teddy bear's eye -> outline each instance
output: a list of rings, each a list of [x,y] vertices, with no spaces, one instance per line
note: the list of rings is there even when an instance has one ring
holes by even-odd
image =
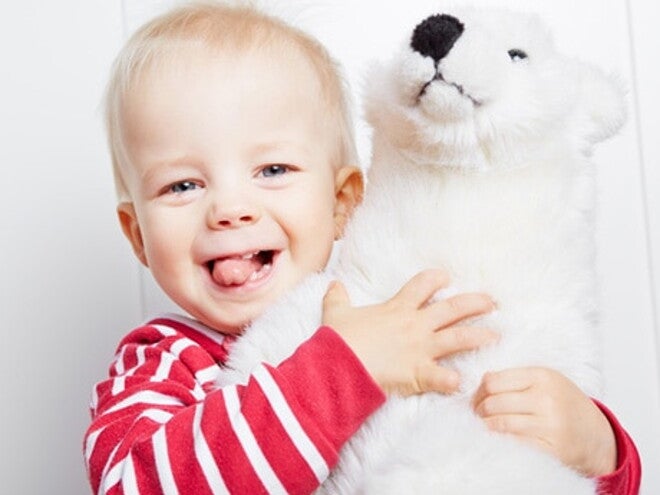
[[[523,50],[519,49],[512,49],[508,51],[508,55],[510,56],[511,60],[515,62],[521,60],[525,59],[529,56]]]

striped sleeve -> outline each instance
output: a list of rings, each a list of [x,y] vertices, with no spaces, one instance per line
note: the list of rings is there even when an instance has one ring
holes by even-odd
[[[257,493],[310,493],[323,481],[336,463],[340,447],[360,425],[384,400],[384,396],[343,341],[330,329],[322,328],[279,367],[259,366],[246,384],[217,389],[212,385],[221,369],[217,362],[219,353],[204,335],[197,338],[190,328],[182,329],[179,322],[160,321],[132,332],[120,345],[107,380],[97,384],[92,395],[92,421],[84,440],[85,459],[93,492],[98,494]]]

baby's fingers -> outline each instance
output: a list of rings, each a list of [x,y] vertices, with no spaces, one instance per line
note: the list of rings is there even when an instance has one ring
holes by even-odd
[[[437,392],[445,394],[449,394],[457,391],[460,383],[460,375],[455,371],[432,363],[418,368],[414,393],[419,394],[429,392]]]
[[[484,419],[501,416],[512,415],[531,415],[536,414],[539,409],[539,405],[534,394],[527,391],[521,392],[508,392],[492,395],[488,395],[479,402],[474,404],[474,409],[476,413]]]
[[[472,399],[472,403],[475,408],[481,404],[486,398],[501,394],[526,391],[533,386],[536,372],[536,368],[514,368],[493,372],[488,372],[483,376],[480,384]]]
[[[500,415],[496,415],[483,418],[483,420],[489,430],[507,434],[515,435],[521,439],[533,440],[543,442],[543,428],[539,420],[536,416],[528,414],[504,414]]]
[[[449,278],[447,272],[439,269],[434,270],[426,270],[417,274],[406,283],[389,302],[402,301],[406,306],[411,305],[416,308],[423,306],[437,291],[447,286],[449,282]]]
[[[454,354],[477,349],[483,346],[493,344],[499,340],[499,334],[487,328],[468,326],[455,326],[434,333],[434,340],[433,355],[434,359],[440,359],[449,357]]]
[[[482,315],[495,309],[495,305],[492,299],[488,295],[480,293],[464,293],[443,300],[437,301],[429,305],[425,310],[429,318],[431,318],[438,330],[470,317]]]

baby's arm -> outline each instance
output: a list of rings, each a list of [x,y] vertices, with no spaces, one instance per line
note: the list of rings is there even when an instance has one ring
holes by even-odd
[[[331,329],[321,329],[278,367],[260,366],[245,385],[214,389],[214,379],[218,369],[216,360],[223,358],[224,347],[193,337],[173,321],[161,319],[131,333],[122,343],[108,379],[96,387],[98,397],[93,406],[93,421],[84,441],[90,479],[95,493],[133,493],[137,494],[176,493],[217,493],[309,493],[326,477],[341,445],[384,400],[383,393],[373,382],[352,352]]]
[[[440,380],[428,367],[425,351],[418,372],[405,339],[398,338],[394,322],[406,323],[405,335],[430,334],[435,345],[432,354],[440,357],[456,351],[473,348],[493,337],[489,331],[464,329],[465,339],[455,329],[447,330],[448,339],[433,338],[439,328],[476,313],[473,295],[458,296],[449,302],[425,306],[423,292],[429,296],[444,283],[439,279],[429,283],[427,275],[412,280],[394,299],[377,306],[352,309],[341,293],[333,290],[323,304],[331,319],[341,325],[349,339],[359,334],[353,351],[337,333],[327,326],[320,329],[291,356],[277,367],[261,366],[244,386],[212,388],[218,361],[224,361],[224,347],[192,340],[172,322],[160,321],[131,333],[122,343],[108,380],[98,384],[92,411],[94,419],[85,439],[85,453],[92,487],[96,493],[114,493],[121,487],[125,493],[210,493],[210,487],[236,493],[256,493],[273,492],[308,493],[316,489],[336,463],[340,447],[384,401],[383,389],[407,393],[428,389],[451,389],[453,382],[444,380],[448,372],[440,372]],[[362,348],[358,341],[378,342],[388,366],[398,370],[399,356],[404,356],[411,369],[401,375],[379,376],[379,387],[356,355]],[[415,346],[425,346],[428,339],[411,339]]]
[[[599,493],[610,493],[616,495],[634,495],[638,493],[641,474],[641,465],[634,443],[609,411],[589,398],[572,382],[559,372],[545,368],[516,368],[486,374],[473,400],[475,410],[492,430],[514,435],[548,452],[567,465],[588,476],[599,478]]]

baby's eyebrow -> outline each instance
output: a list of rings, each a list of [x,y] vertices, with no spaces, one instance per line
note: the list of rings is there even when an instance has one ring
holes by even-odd
[[[161,174],[166,174],[169,172],[180,172],[186,170],[196,170],[198,161],[193,157],[186,155],[169,159],[156,160],[147,164],[147,165],[140,176],[141,182],[146,183],[153,181]]]
[[[277,140],[258,142],[253,145],[252,148],[253,153],[257,155],[265,155],[276,152],[283,152],[293,150],[297,152],[302,152],[306,154],[310,153],[311,151],[308,144],[295,140],[279,139]]]

